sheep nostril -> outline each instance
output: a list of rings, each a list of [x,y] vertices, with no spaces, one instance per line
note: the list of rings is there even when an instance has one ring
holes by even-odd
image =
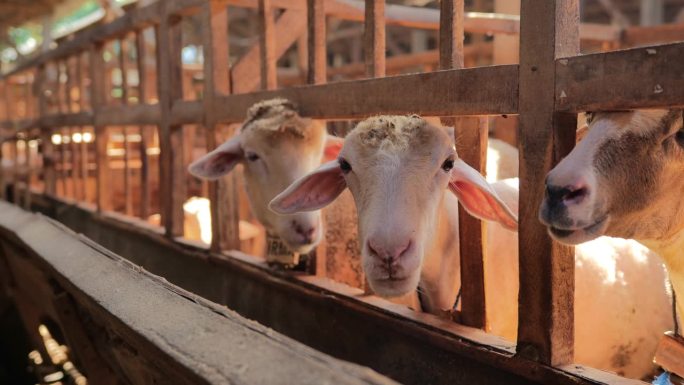
[[[569,189],[567,190],[569,190],[562,198],[563,202],[578,201],[580,200],[587,195],[588,195],[588,189],[585,187],[581,187],[573,190]]]
[[[550,204],[562,204],[564,205],[581,203],[589,194],[589,189],[585,185],[560,187],[548,184],[546,186],[546,196]]]

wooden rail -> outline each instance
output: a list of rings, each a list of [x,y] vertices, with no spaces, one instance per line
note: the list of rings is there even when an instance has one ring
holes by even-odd
[[[199,125],[208,151],[224,140],[221,125],[243,121],[247,108],[261,100],[281,96],[298,104],[302,116],[324,119],[360,119],[371,115],[415,113],[440,117],[456,126],[457,135],[467,144],[460,156],[483,171],[487,136],[485,115],[518,114],[520,119],[520,288],[517,357],[486,358],[487,363],[539,382],[541,378],[523,371],[544,371],[552,379],[582,382],[576,372],[563,373],[573,364],[573,302],[574,264],[571,250],[554,243],[536,219],[545,173],[573,147],[577,111],[684,106],[684,76],[681,70],[684,42],[579,56],[579,41],[591,25],[580,25],[578,0],[523,0],[520,20],[499,19],[486,25],[502,33],[521,33],[520,65],[463,68],[463,31],[480,29],[458,0],[442,1],[440,19],[433,20],[434,11],[416,10],[416,14],[399,17],[406,9],[387,5],[381,0],[356,1],[346,0],[184,0],[159,2],[133,10],[113,22],[81,31],[54,49],[4,75],[2,85],[6,103],[4,129],[13,152],[2,155],[15,162],[15,175],[19,175],[18,142],[40,137],[43,166],[40,171],[44,197],[88,201],[88,181],[95,180],[95,218],[106,216],[114,209],[113,175],[119,175],[109,157],[116,127],[123,127],[123,212],[146,218],[154,202],[150,168],[154,156],[158,165],[160,210],[166,240],[174,245],[184,232],[183,204],[188,192],[186,169],[190,143],[183,135],[184,125]],[[401,22],[408,26],[440,29],[440,71],[386,77],[384,26]],[[325,15],[365,21],[365,79],[326,84]],[[486,327],[484,284],[485,252],[482,245],[486,236],[480,222],[461,215],[461,255],[463,298],[459,321],[478,328]],[[208,186],[214,236],[210,251],[216,254],[239,248],[239,196],[234,177]],[[204,84],[202,100],[185,99],[181,58],[181,20],[192,15],[202,18],[203,70]],[[259,42],[231,67],[228,60],[228,5],[257,8],[259,17]],[[307,85],[279,89],[276,68],[277,59],[307,30]],[[114,41],[131,50],[130,37],[135,35],[138,79],[137,102],[133,101],[124,48],[114,64],[103,61],[105,45]],[[140,133],[140,200],[134,208],[129,136],[136,125]],[[154,29],[157,92],[148,89],[148,54],[143,35],[146,29]],[[120,98],[113,97],[114,84],[106,69],[116,66],[121,72]],[[152,139],[149,126],[155,126],[159,143],[158,155],[149,153]],[[18,101],[24,101],[27,113],[13,120],[9,116]],[[32,79],[33,97],[24,91],[28,85],[11,81],[19,76]],[[94,134],[93,142],[64,144],[85,133]],[[312,272],[325,275],[321,258]],[[283,41],[277,39],[283,30],[295,31]],[[457,348],[462,355],[476,350],[469,346]],[[274,8],[286,9],[276,20]],[[601,381],[592,375],[586,382]],[[77,61],[76,72],[68,64]],[[234,250],[224,258],[236,258]]]
[[[0,258],[0,276],[4,291],[11,293],[19,305],[21,315],[26,325],[31,327],[31,336],[38,340],[38,325],[51,318],[64,334],[71,349],[69,353],[94,384],[148,384],[152,382],[171,384],[203,384],[238,383],[281,384],[286,377],[303,384],[320,384],[322,380],[337,384],[395,384],[395,382],[368,369],[344,362],[316,351],[237,314],[169,283],[53,221],[24,211],[3,201],[0,205],[3,215],[0,219],[0,238],[3,252]]]

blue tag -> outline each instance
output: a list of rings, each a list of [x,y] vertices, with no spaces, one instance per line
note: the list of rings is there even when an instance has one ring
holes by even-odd
[[[651,383],[654,385],[673,385],[671,381],[670,380],[670,373],[668,372],[663,372],[662,374],[655,378],[653,382]]]

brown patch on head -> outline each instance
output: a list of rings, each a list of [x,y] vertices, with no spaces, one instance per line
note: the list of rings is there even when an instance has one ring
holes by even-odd
[[[280,98],[276,98],[259,102],[250,107],[247,113],[247,117],[241,129],[241,133],[257,137],[261,140],[264,140],[273,145],[277,145],[279,141],[285,137],[293,139],[311,140],[312,137],[317,137],[319,127],[310,119],[302,118],[298,113],[294,104],[286,99]]]
[[[637,211],[647,206],[653,193],[657,191],[659,178],[665,160],[660,151],[653,151],[660,149],[659,142],[663,133],[667,132],[677,118],[682,116],[673,111],[664,116],[652,129],[635,132],[627,131],[618,137],[606,140],[599,148],[594,159],[594,164],[597,171],[602,177],[610,181],[610,187],[613,191],[628,192],[630,196],[624,196],[619,199],[612,199],[612,207],[608,208],[613,212],[620,213]]]
[[[650,117],[637,116],[642,112],[636,112],[635,119],[643,119],[640,125],[626,126],[619,136],[605,140],[600,146],[594,157],[594,167],[601,180],[598,189],[606,192],[610,198],[607,206],[602,211],[610,213],[614,218],[608,231],[607,235],[641,239],[661,236],[677,230],[678,222],[676,213],[684,209],[680,204],[673,201],[673,191],[681,191],[684,186],[679,182],[684,166],[681,147],[673,141],[671,135],[682,127],[682,110],[670,110],[658,119],[649,121]]]
[[[433,152],[434,144],[440,142],[445,143],[453,147],[453,138],[447,134],[447,130],[442,127],[433,126],[423,119],[416,115],[404,116],[393,116],[388,115],[369,118],[359,123],[347,136],[346,141],[357,143],[357,149],[363,153],[392,153],[396,154],[408,151],[417,155],[426,155]]]
[[[295,104],[284,98],[275,98],[273,99],[264,100],[256,103],[249,108],[247,112],[247,117],[243,125],[243,129],[249,125],[253,121],[270,116],[283,114],[298,113]]]
[[[394,147],[401,148],[406,148],[418,135],[427,125],[426,121],[415,115],[409,116],[380,116],[368,118],[357,125],[352,132],[355,135],[359,138],[361,144],[367,147],[378,148],[390,148]]]

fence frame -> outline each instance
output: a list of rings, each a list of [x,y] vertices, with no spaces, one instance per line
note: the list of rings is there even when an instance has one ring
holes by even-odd
[[[469,163],[482,171],[485,159],[486,129],[481,115],[519,114],[520,120],[520,281],[518,347],[516,356],[486,360],[535,381],[541,376],[525,370],[544,367],[544,374],[563,381],[595,383],[603,376],[580,375],[572,368],[573,354],[572,313],[574,282],[573,248],[563,247],[551,240],[537,218],[544,176],[575,144],[576,113],[581,111],[684,106],[684,76],[678,73],[684,53],[684,42],[579,56],[579,40],[590,35],[599,40],[617,39],[614,29],[579,23],[579,0],[522,0],[520,21],[500,20],[488,23],[464,12],[462,0],[442,0],[440,23],[424,15],[397,17],[398,8],[385,5],[383,0],[365,0],[365,19],[353,0],[183,0],[159,2],[131,10],[117,20],[78,32],[56,48],[22,64],[2,77],[1,85],[8,96],[14,78],[34,73],[34,117],[9,119],[9,104],[2,124],[4,140],[16,141],[18,133],[43,139],[45,198],[56,199],[59,180],[66,181],[64,156],[58,157],[49,137],[65,128],[94,126],[97,166],[96,215],[110,221],[111,200],[108,195],[107,142],[108,126],[157,126],[160,140],[160,194],[165,237],[175,243],[183,233],[183,200],[185,196],[182,124],[204,125],[208,146],[217,146],[217,126],[242,121],[248,107],[259,100],[280,96],[299,104],[301,116],[328,119],[359,119],[374,114],[416,113],[421,115],[446,117],[455,124],[457,135],[467,141],[472,150],[460,155]],[[145,81],[140,81],[140,103],[115,105],[107,102],[102,52],[105,42],[120,41],[135,34],[137,47],[142,47],[142,29],[155,28],[159,103],[148,103]],[[440,29],[440,71],[385,78],[384,27],[387,23]],[[326,84],[325,47],[325,15],[365,21],[366,71],[367,79]],[[459,320],[478,329],[486,326],[483,270],[486,262],[482,244],[485,236],[481,222],[462,216],[463,307]],[[259,62],[261,90],[234,94],[257,85],[236,74],[242,64],[228,68],[227,5],[258,8],[260,23],[259,53],[242,60]],[[275,39],[280,23],[294,22],[287,12],[304,12],[307,16],[309,85],[277,89],[275,65],[282,48]],[[483,30],[521,34],[520,65],[463,68],[463,32]],[[205,96],[200,102],[183,99],[180,18],[199,13],[203,20]],[[229,179],[209,186],[215,237],[207,256],[235,257],[238,242],[235,182]],[[91,108],[87,109],[82,100],[75,112],[66,90],[67,110],[62,109],[62,100],[57,98],[58,114],[48,113],[46,67],[66,65],[75,57],[79,60],[75,83],[68,65],[67,86],[85,87],[81,78],[83,53],[89,56]],[[277,21],[272,14],[275,7],[287,10]],[[401,97],[389,97],[399,89],[412,90]],[[127,176],[126,201],[130,205],[130,182]],[[631,41],[639,40],[635,33],[626,33]],[[134,231],[139,225],[126,223]],[[61,159],[59,171],[54,159]],[[136,67],[143,69],[140,58]]]

